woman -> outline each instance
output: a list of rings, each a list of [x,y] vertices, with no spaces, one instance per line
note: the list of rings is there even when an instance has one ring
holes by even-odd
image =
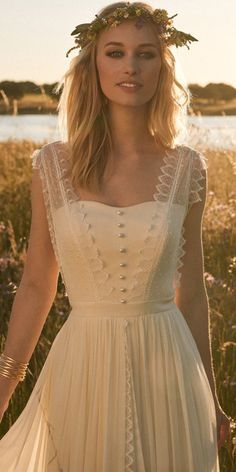
[[[122,2],[109,5],[101,11],[94,23],[77,26],[74,33],[80,54],[73,59],[64,79],[64,86],[59,105],[61,124],[66,123],[66,140],[45,145],[33,154],[32,203],[32,223],[27,257],[22,280],[15,299],[2,364],[10,362],[0,378],[1,408],[3,414],[20,376],[24,378],[27,366],[56,293],[58,274],[61,272],[72,309],[67,320],[56,337],[28,402],[20,416],[0,442],[0,470],[86,472],[96,471],[195,472],[220,471],[217,451],[229,433],[229,419],[221,409],[217,397],[211,359],[208,325],[208,304],[203,274],[201,224],[207,189],[207,170],[204,156],[189,146],[176,144],[181,131],[180,118],[184,116],[189,97],[187,89],[175,78],[175,59],[168,46],[172,44],[182,46],[196,39],[175,29],[165,10],[154,10],[150,5],[139,3],[127,4]],[[15,366],[19,376],[14,380],[9,373]],[[178,98],[185,97],[185,104],[180,106]]]

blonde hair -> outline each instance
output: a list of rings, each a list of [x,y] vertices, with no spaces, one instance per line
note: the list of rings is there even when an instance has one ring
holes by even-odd
[[[105,98],[100,86],[98,73],[96,65],[96,41],[92,41],[80,51],[78,55],[71,60],[69,68],[63,76],[56,88],[58,94],[63,86],[58,105],[58,116],[62,139],[67,142],[70,153],[70,167],[68,174],[75,189],[79,186],[94,191],[100,190],[100,182],[106,167],[108,155],[112,153],[112,143],[110,125],[106,108]],[[160,50],[162,62],[157,89],[149,104],[147,125],[150,133],[166,147],[174,148],[179,136],[183,132],[184,122],[186,118],[186,108],[190,101],[190,92],[185,84],[176,78],[175,58],[170,49],[159,40],[157,30],[154,25],[150,22],[156,37]],[[124,6],[126,2],[117,2],[108,5],[97,14],[103,16],[109,15],[118,7]],[[141,2],[133,2],[134,5],[146,8],[150,12],[154,11],[151,5]],[[178,102],[183,96],[184,100],[182,104]]]

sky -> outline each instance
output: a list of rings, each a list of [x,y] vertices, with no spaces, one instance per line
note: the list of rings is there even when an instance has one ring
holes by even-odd
[[[77,54],[78,50],[72,51],[67,59],[65,56],[68,49],[74,46],[74,40],[71,33],[77,24],[91,22],[98,11],[112,1],[88,0],[39,0],[14,0],[8,1],[0,0],[1,9],[0,24],[0,81],[6,80],[23,81],[30,80],[37,84],[58,82],[69,66],[70,59]],[[209,82],[218,83],[223,82],[236,87],[236,62],[235,57],[236,35],[235,21],[236,15],[236,0],[180,0],[154,1],[148,2],[155,8],[162,8],[167,10],[169,16],[179,13],[172,22],[174,27],[197,38],[198,42],[191,43],[189,51],[186,46],[179,48],[173,48],[187,83],[197,83],[205,87]]]

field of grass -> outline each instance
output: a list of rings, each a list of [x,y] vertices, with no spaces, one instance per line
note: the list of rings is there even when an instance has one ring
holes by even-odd
[[[57,100],[52,98],[46,94],[26,94],[20,99],[14,102],[17,107],[17,114],[56,114]],[[12,115],[14,112],[13,102],[7,107],[3,100],[0,100],[0,114],[8,114]]]
[[[199,113],[203,115],[236,115],[236,99],[228,100],[218,100],[218,101],[203,99],[195,99],[192,103],[192,108],[193,112],[197,114]]]
[[[229,416],[236,418],[236,310],[236,157],[236,151],[230,151],[206,149],[204,153],[208,160],[209,189],[203,224],[203,240],[205,260],[205,277],[209,300],[210,310],[212,347],[215,374],[219,400],[222,407]],[[0,347],[2,352],[7,331],[7,326],[14,297],[21,278],[26,252],[30,226],[31,214],[30,192],[31,168],[30,156],[37,145],[30,141],[15,142],[8,141],[0,143],[0,284],[0,304],[1,308],[0,327]],[[10,401],[9,407],[3,418],[0,428],[1,438],[15,421],[26,404],[44,363],[53,340],[67,318],[69,305],[61,278],[59,278],[57,295],[45,324],[38,343],[30,360],[30,370],[24,382],[18,385]],[[221,448],[220,453],[221,472],[231,472],[235,471],[236,447],[231,436],[225,446]]]

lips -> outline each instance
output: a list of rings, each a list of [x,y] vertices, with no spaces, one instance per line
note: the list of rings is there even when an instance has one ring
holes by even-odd
[[[136,85],[141,86],[142,84],[138,82],[134,81],[123,81],[119,83],[116,85],[128,84],[132,85]]]

